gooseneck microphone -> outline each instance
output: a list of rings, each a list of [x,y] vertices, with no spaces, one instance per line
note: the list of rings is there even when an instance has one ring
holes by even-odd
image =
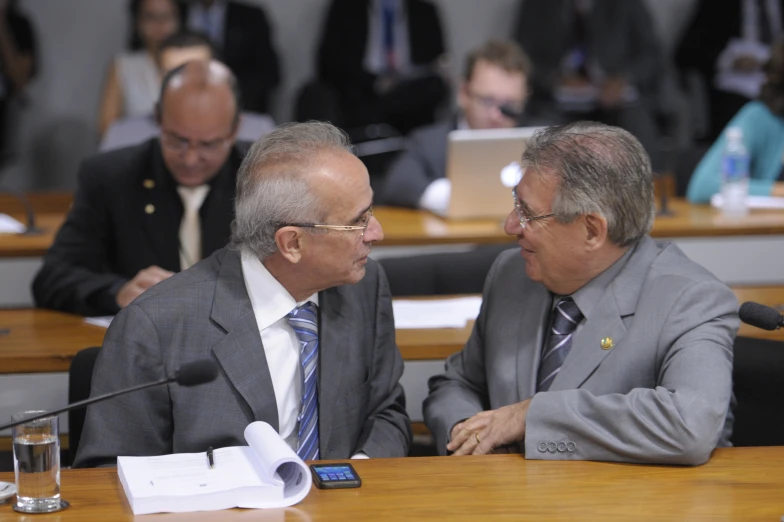
[[[773,308],[768,306],[753,302],[744,302],[739,309],[739,318],[745,323],[766,330],[776,330],[784,326],[784,317],[780,312]]]
[[[115,397],[136,391],[175,382],[181,386],[194,386],[214,381],[218,374],[218,367],[211,359],[203,359],[184,364],[176,371],[173,377],[165,378],[158,381],[143,384],[80,401],[56,410],[44,413],[0,426],[1,431],[25,423],[80,408]]]
[[[25,230],[19,235],[39,235],[43,232],[35,225],[35,213],[28,199],[20,192],[10,190],[8,191],[1,191],[11,196],[21,204],[25,211],[27,223]]]

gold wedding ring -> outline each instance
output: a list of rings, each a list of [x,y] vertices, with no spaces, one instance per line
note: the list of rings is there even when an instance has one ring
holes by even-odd
[[[479,436],[478,432],[474,432],[474,435],[476,439],[477,443],[477,444],[481,443],[481,440]]]

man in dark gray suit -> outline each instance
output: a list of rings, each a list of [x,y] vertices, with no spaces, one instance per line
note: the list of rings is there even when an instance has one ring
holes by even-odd
[[[638,140],[622,129],[588,122],[578,122],[565,127],[555,127],[536,133],[523,155],[524,176],[514,191],[515,205],[505,223],[506,232],[517,237],[520,248],[500,254],[485,284],[482,309],[470,338],[463,350],[448,359],[445,374],[431,378],[429,395],[424,404],[425,419],[442,453],[481,454],[520,446],[528,459],[579,459],[696,465],[705,462],[717,445],[727,445],[731,428],[732,344],[738,326],[737,303],[732,291],[670,243],[653,241],[648,235],[653,222],[654,210],[650,162]]]
[[[445,179],[447,142],[448,133],[456,129],[477,129],[510,128],[522,123],[511,114],[522,115],[528,94],[527,83],[531,68],[528,58],[519,46],[512,42],[504,41],[489,41],[469,54],[466,65],[465,77],[460,87],[458,101],[460,112],[458,116],[422,128],[411,135],[404,151],[388,171],[382,196],[385,204],[426,209],[444,213],[448,205],[451,189],[449,180]]]
[[[221,369],[217,381],[194,388],[158,387],[89,407],[75,466],[93,466],[114,462],[118,455],[150,455],[205,451],[208,446],[244,445],[243,431],[250,421],[267,421],[304,460],[406,456],[412,435],[399,380],[404,366],[396,346],[390,294],[382,269],[368,257],[373,243],[383,238],[382,228],[371,212],[372,193],[366,168],[351,152],[347,136],[326,122],[283,126],[254,144],[239,170],[231,246],[146,291],[116,317],[109,330],[95,368],[91,394],[95,395],[172,375],[181,364],[206,357],[216,361]]]

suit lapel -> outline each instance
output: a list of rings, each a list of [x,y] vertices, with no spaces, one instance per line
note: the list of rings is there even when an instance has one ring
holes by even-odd
[[[226,331],[226,335],[212,350],[231,384],[249,405],[255,420],[265,420],[278,432],[279,428],[277,405],[269,369],[254,313],[243,279],[239,252],[226,250],[218,277],[211,315],[212,319]]]
[[[157,138],[149,142],[151,153],[147,155],[149,162],[139,169],[140,175],[138,182],[139,189],[143,192],[138,211],[141,217],[142,226],[161,267],[168,270],[176,272],[180,271],[179,252],[179,228],[183,213],[183,206],[175,187],[174,181],[164,165]]]
[[[318,389],[319,411],[319,437],[323,455],[335,419],[334,408],[340,396],[344,359],[346,353],[345,348],[351,345],[350,333],[342,319],[344,311],[344,299],[337,287],[319,293],[319,372]]]
[[[634,315],[638,299],[651,264],[658,254],[658,249],[654,241],[646,235],[637,245],[618,275],[609,284],[599,300],[592,309],[590,316],[582,327],[572,338],[572,347],[559,373],[552,384],[550,391],[560,390],[577,389],[585,382],[608,355],[615,350],[623,349],[622,341],[626,331],[622,318]],[[612,348],[602,349],[602,338],[612,338]]]
[[[551,295],[542,284],[529,284],[530,288],[524,291],[528,298],[522,309],[510,310],[513,315],[509,324],[518,323],[518,331],[513,340],[522,343],[517,348],[517,363],[518,401],[531,397],[535,394],[539,363],[551,302]]]

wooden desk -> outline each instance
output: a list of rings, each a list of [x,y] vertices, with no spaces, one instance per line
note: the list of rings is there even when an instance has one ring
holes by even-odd
[[[364,483],[359,489],[323,491],[314,487],[302,502],[292,508],[271,510],[234,510],[145,516],[143,520],[182,521],[222,520],[306,521],[423,520],[434,521],[519,520],[586,521],[629,520],[710,520],[733,521],[765,520],[778,522],[784,512],[784,447],[718,449],[707,464],[697,467],[649,466],[588,462],[526,461],[519,455],[494,455],[478,457],[446,457],[360,460],[352,462]],[[114,468],[85,470],[63,470],[61,476],[61,496],[71,503],[71,507],[56,514],[34,516],[35,520],[79,521],[134,520]],[[14,513],[9,504],[0,507],[0,520],[29,521],[34,517]],[[1,473],[0,480],[13,481],[13,473]]]

